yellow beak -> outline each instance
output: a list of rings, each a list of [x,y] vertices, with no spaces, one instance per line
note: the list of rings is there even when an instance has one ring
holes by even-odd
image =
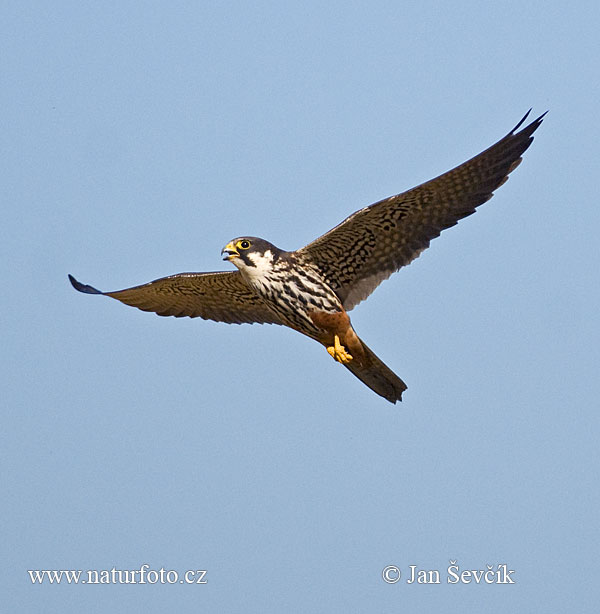
[[[224,260],[228,260],[230,261],[234,258],[239,257],[239,253],[233,242],[230,242],[222,249],[221,254],[224,255]]]

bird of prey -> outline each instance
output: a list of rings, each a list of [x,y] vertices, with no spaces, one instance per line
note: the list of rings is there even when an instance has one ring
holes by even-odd
[[[414,188],[359,210],[328,232],[297,251],[285,251],[260,238],[245,236],[234,239],[223,248],[222,255],[236,267],[237,271],[176,274],[120,291],[102,292],[69,276],[74,289],[84,293],[106,295],[131,306],[163,316],[196,317],[229,323],[267,323],[287,326],[321,343],[335,360],[342,364],[372,390],[392,403],[400,400],[407,385],[373,353],[354,331],[348,313],[390,275],[416,258],[441,231],[455,225],[461,219],[475,212],[476,207],[486,202],[520,162],[545,114],[518,131],[528,116],[529,111],[512,131],[494,145],[458,167]]]

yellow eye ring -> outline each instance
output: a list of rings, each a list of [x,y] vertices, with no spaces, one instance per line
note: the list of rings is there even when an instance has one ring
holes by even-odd
[[[245,250],[250,248],[251,244],[248,240],[242,240],[237,242],[237,247]]]

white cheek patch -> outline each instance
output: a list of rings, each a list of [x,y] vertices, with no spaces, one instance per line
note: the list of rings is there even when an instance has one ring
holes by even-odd
[[[269,249],[262,254],[254,252],[248,254],[248,259],[254,264],[256,269],[258,273],[265,273],[272,270],[273,253]]]
[[[248,254],[248,258],[254,266],[244,266],[243,271],[250,279],[260,279],[272,271],[273,265],[273,254],[270,249],[261,254],[256,252]]]

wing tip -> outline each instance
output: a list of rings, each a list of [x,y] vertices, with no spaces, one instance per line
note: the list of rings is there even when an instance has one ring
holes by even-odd
[[[70,282],[74,289],[80,292],[88,294],[98,294],[103,295],[101,294],[105,294],[92,286],[81,283],[70,274],[68,274],[68,278]]]
[[[541,124],[543,121],[544,117],[548,114],[549,110],[547,110],[522,130],[525,131],[530,131],[530,134],[534,132]],[[510,134],[514,134],[524,123],[529,116],[532,110],[531,107],[523,117],[513,129]]]

